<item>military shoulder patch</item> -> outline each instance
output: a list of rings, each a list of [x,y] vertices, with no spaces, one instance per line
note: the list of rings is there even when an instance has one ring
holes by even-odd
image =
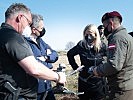
[[[109,44],[108,49],[112,49],[116,48],[116,45],[114,44]]]

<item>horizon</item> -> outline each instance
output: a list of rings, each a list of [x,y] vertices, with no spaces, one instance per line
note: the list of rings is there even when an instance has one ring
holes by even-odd
[[[9,1],[4,1],[0,3],[0,8],[1,6],[0,13],[0,23],[4,22],[4,15],[5,11],[12,3],[19,2],[23,3],[28,7],[31,9],[32,13],[39,14],[43,16],[44,18],[44,24],[46,29],[46,33],[43,37],[43,40],[53,48],[51,49],[60,50],[64,50],[67,43],[70,42],[74,42],[76,45],[83,37],[82,38],[83,31],[85,26],[89,24],[94,24],[97,26],[101,25],[101,18],[104,13],[112,11],[117,11],[122,15],[123,19],[122,25],[127,28],[128,33],[129,32],[133,31],[133,22],[132,15],[133,17],[132,9],[132,5],[133,1],[130,0],[126,1],[110,1],[104,0],[100,1],[78,0],[69,0],[65,1],[59,0],[53,1],[49,0],[40,0],[42,1],[35,0],[29,1],[31,0],[7,0]]]

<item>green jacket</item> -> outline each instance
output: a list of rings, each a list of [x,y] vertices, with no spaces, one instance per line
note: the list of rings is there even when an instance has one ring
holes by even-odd
[[[110,86],[118,87],[121,90],[129,90],[133,89],[133,40],[132,36],[131,36],[127,33],[126,29],[121,26],[111,34],[108,39],[108,50],[107,63],[103,64],[103,66],[97,67],[97,72],[102,76],[107,76],[108,80]]]

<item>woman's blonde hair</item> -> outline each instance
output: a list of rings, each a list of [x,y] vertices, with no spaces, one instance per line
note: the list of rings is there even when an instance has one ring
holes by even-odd
[[[96,37],[95,41],[94,42],[94,48],[98,53],[99,51],[101,46],[101,42],[99,32],[96,26],[97,25],[91,24],[90,24],[86,26],[83,32],[83,42],[84,42],[86,47],[87,47],[87,43],[85,39],[85,33],[87,29],[88,29],[94,32]]]

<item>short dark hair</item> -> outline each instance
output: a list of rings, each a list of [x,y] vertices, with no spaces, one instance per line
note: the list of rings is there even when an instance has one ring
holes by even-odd
[[[103,25],[99,25],[98,28],[99,29],[104,29],[104,26]]]

